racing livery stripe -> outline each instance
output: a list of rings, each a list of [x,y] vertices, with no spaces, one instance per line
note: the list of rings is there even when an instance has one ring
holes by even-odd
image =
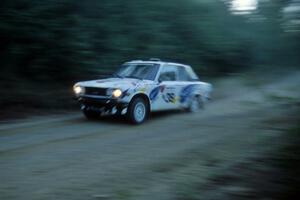
[[[194,84],[190,85],[189,85],[185,87],[181,90],[180,97],[180,103],[185,103],[188,99],[194,90],[196,85]]]
[[[157,87],[156,87],[150,92],[149,97],[151,101],[155,101],[157,98],[160,91],[160,86],[159,86]]]

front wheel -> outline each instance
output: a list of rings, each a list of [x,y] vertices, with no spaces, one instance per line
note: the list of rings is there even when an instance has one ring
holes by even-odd
[[[138,98],[133,99],[133,100],[130,104],[128,108],[127,115],[128,120],[132,123],[135,124],[140,124],[144,122],[147,118],[149,114],[149,111],[148,106],[144,99],[138,97]]]

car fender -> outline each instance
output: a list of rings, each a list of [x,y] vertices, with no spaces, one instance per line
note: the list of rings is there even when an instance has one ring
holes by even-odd
[[[147,96],[147,97],[150,103],[149,95],[151,88],[148,86],[144,84],[140,84],[133,88],[129,88],[127,91],[128,95],[127,94],[125,98],[124,96],[124,101],[128,102],[128,103],[132,101],[132,100],[136,95],[140,95],[141,94]]]

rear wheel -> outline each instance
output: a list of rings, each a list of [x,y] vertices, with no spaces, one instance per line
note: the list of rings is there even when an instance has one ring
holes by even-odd
[[[127,115],[128,120],[132,123],[135,124],[140,124],[144,122],[147,118],[149,114],[148,104],[147,104],[143,98],[138,97],[138,98],[133,99],[133,100],[130,104],[128,108]]]
[[[199,110],[204,108],[204,103],[201,97],[199,96],[194,96],[190,101],[190,103],[188,109],[189,112],[194,113],[198,112]]]
[[[90,120],[96,119],[101,115],[97,112],[88,110],[83,110],[83,113],[86,118]]]

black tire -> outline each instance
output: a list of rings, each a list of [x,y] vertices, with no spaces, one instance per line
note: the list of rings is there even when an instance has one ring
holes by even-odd
[[[83,110],[83,113],[86,118],[90,120],[95,120],[95,119],[99,118],[100,114],[98,112],[87,110]]]
[[[187,109],[188,112],[195,113],[203,109],[204,109],[204,103],[202,98],[200,97],[202,96],[200,96],[196,95],[198,96],[193,96],[190,100],[189,107]],[[194,107],[196,106],[192,103],[196,103],[197,108]]]
[[[148,103],[142,98],[138,97],[134,99],[133,99],[129,105],[127,112],[127,120],[132,123],[135,124],[141,124],[148,118],[149,114],[149,107]],[[144,113],[142,118],[142,114],[134,113],[137,112],[137,109],[142,109],[143,106],[144,108]],[[139,106],[139,108],[136,107]],[[140,116],[140,117],[138,116],[139,114]]]

